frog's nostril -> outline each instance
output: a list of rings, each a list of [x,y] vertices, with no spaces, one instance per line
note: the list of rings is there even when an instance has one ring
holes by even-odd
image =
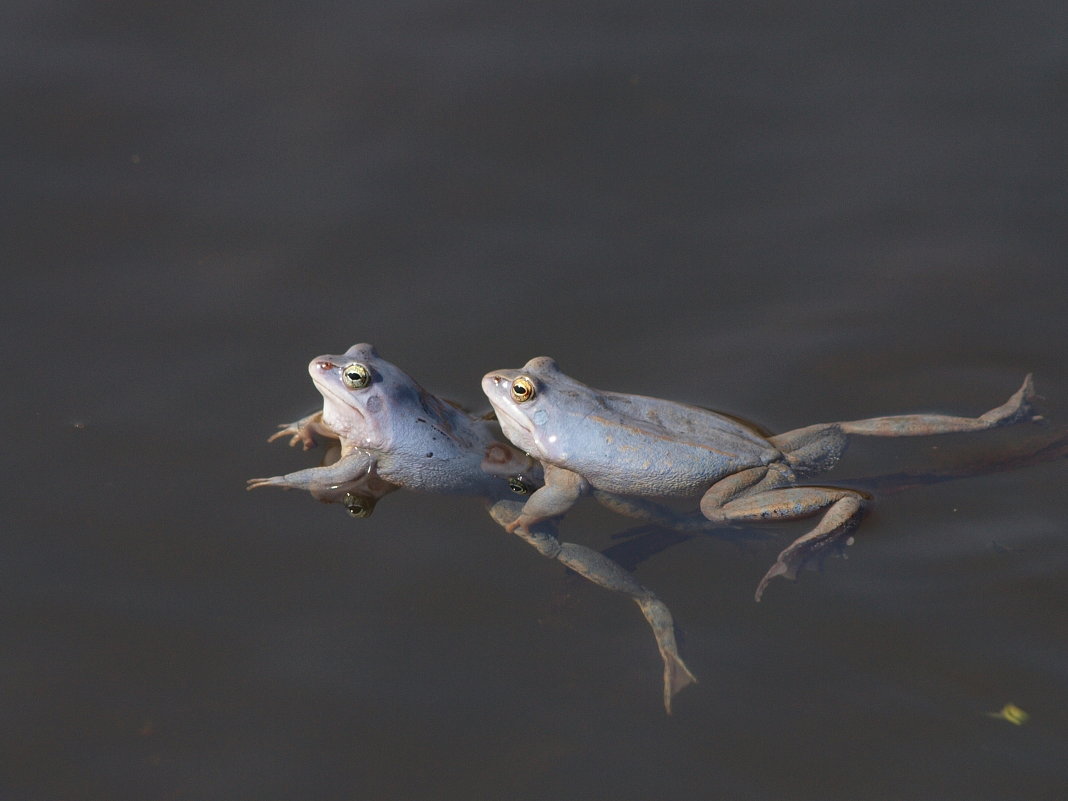
[[[328,371],[333,369],[337,366],[331,362],[327,361],[321,361],[316,364],[320,369],[324,371]]]

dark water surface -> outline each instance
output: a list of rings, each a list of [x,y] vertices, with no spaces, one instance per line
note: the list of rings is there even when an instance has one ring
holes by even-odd
[[[244,479],[307,467],[313,458],[264,441],[275,425],[316,407],[306,361],[366,340],[437,393],[480,406],[480,375],[545,353],[590,384],[725,408],[778,431],[815,422],[926,409],[975,415],[1002,402],[1033,369],[1049,426],[855,452],[838,470],[905,471],[958,447],[990,448],[1068,423],[1068,6],[1062,3],[413,3],[12,3],[2,12],[5,438],[4,527],[0,574],[3,799],[1063,799],[1068,782],[1068,500],[1064,460],[881,497],[846,559],[752,600],[755,584],[795,526],[743,548],[715,537],[690,540],[643,562],[636,572],[676,613],[685,658],[700,680],[663,715],[655,645],[633,603],[580,583],[495,526],[474,501],[396,493],[365,521],[294,492],[243,492]],[[585,504],[564,524],[567,537],[603,549],[627,524]],[[1032,715],[1022,727],[986,716],[1012,701]]]

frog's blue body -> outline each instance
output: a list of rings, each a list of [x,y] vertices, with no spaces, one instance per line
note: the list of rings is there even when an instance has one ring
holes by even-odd
[[[908,415],[821,424],[767,438],[731,418],[700,408],[663,399],[596,390],[564,374],[550,357],[531,359],[523,368],[493,371],[483,378],[483,389],[496,411],[505,435],[516,445],[545,464],[545,485],[531,496],[512,527],[514,531],[566,512],[582,494],[592,491],[604,502],[627,513],[643,508],[635,499],[653,496],[700,497],[701,514],[713,525],[730,525],[774,519],[794,519],[823,513],[818,525],[783,551],[757,587],[758,600],[771,577],[794,577],[800,565],[826,549],[846,541],[860,520],[868,498],[853,489],[797,485],[798,478],[830,469],[843,454],[852,435],[891,437],[928,435],[989,429],[1029,417],[1033,392],[1030,375],[1008,402],[974,419],[939,415]]]

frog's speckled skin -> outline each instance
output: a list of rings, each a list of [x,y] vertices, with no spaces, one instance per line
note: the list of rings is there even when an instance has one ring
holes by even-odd
[[[339,443],[341,455],[332,463],[282,476],[249,480],[248,489],[266,486],[303,489],[324,500],[333,501],[351,495],[359,496],[349,507],[353,514],[368,512],[378,498],[398,487],[429,492],[473,495],[485,498],[494,521],[517,533],[543,555],[555,559],[600,586],[628,595],[636,602],[652,628],[664,665],[664,706],[670,714],[673,694],[695,680],[677,653],[672,616],[666,605],[617,563],[598,552],[579,544],[557,541],[552,521],[528,524],[517,530],[511,526],[524,506],[514,495],[516,479],[531,489],[542,486],[542,466],[496,436],[496,423],[473,417],[426,391],[400,369],[380,357],[370,344],[353,345],[344,355],[323,355],[311,361],[309,371],[324,400],[323,411],[282,427],[271,439],[289,435],[291,446],[301,442],[308,449],[321,438]],[[366,376],[366,385],[353,385],[352,375]]]
[[[794,577],[801,564],[846,540],[863,514],[868,497],[852,489],[796,485],[797,479],[830,469],[846,449],[850,436],[901,437],[984,430],[1030,418],[1033,387],[1029,374],[1020,389],[1003,405],[974,419],[939,415],[908,415],[814,425],[768,438],[730,418],[700,408],[666,400],[595,390],[562,373],[552,358],[531,359],[521,370],[498,370],[485,375],[482,387],[497,413],[504,433],[514,444],[545,464],[545,486],[534,493],[509,529],[518,530],[565,512],[587,491],[627,514],[644,508],[638,499],[651,496],[701,496],[700,510],[713,526],[822,515],[819,525],[785,549],[757,587],[757,601],[773,576]]]

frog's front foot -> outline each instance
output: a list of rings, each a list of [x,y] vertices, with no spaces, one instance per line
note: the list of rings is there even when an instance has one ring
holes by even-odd
[[[547,516],[528,514],[528,510],[529,502],[524,506],[513,520],[502,524],[506,531],[511,534],[522,534],[530,531],[551,518]]]
[[[297,423],[290,423],[288,424],[281,424],[278,426],[279,430],[269,437],[267,441],[272,442],[287,436],[290,436],[289,446],[293,447],[302,442],[304,451],[316,446],[315,440],[306,429],[302,429]]]
[[[335,436],[322,422],[322,412],[320,411],[290,423],[278,425],[279,430],[269,437],[267,441],[272,442],[283,437],[290,436],[289,446],[293,447],[300,443],[305,451],[317,446],[316,434],[331,436]]]
[[[262,487],[273,486],[285,489],[290,487],[291,485],[287,483],[285,476],[276,476],[267,478],[256,478],[248,479],[246,489],[250,490]]]

